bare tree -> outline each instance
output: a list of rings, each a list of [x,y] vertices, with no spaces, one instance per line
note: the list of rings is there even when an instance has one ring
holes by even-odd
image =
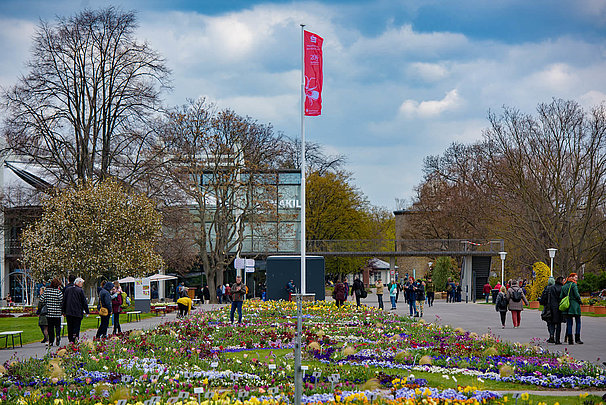
[[[200,260],[206,273],[211,291],[224,282],[224,272],[241,248],[245,237],[258,230],[264,231],[263,223],[268,221],[275,210],[276,202],[268,188],[275,187],[275,181],[270,179],[276,159],[281,153],[282,138],[274,134],[270,126],[261,125],[249,118],[241,117],[229,110],[218,111],[215,106],[203,100],[191,101],[186,105],[170,113],[164,132],[166,146],[170,148],[173,164],[170,170],[170,178],[176,189],[181,191],[182,204],[190,206],[196,230],[195,241],[199,249]]]
[[[501,115],[489,113],[490,127],[484,131],[484,141],[469,145],[454,144],[441,156],[428,157],[425,162],[426,178],[418,188],[416,200],[412,207],[422,214],[415,216],[414,232],[419,236],[432,237],[453,237],[504,238],[508,247],[508,262],[519,269],[528,267],[537,261],[546,259],[548,246],[559,249],[555,261],[557,275],[578,269],[585,264],[595,267],[594,260],[605,249],[606,213],[606,109],[604,104],[586,112],[574,101],[555,100],[548,104],[539,104],[537,117],[506,107]]]
[[[346,157],[343,155],[325,155],[323,148],[320,144],[312,142],[306,142],[305,148],[306,164],[309,172],[314,172],[322,175],[328,172],[337,172],[346,162]],[[289,139],[285,142],[282,154],[277,157],[278,164],[284,167],[296,169],[301,169],[301,142],[299,138]]]
[[[15,154],[27,157],[46,169],[59,183],[74,184],[79,180],[99,180],[111,175],[134,185],[163,162],[159,157],[161,149],[149,124],[150,118],[160,107],[160,93],[168,84],[169,71],[163,58],[146,44],[135,40],[136,18],[133,12],[121,12],[112,7],[94,11],[87,10],[68,18],[60,18],[53,24],[41,21],[34,38],[32,57],[28,64],[29,72],[13,87],[3,92],[3,104],[7,117],[3,130],[8,146]]]

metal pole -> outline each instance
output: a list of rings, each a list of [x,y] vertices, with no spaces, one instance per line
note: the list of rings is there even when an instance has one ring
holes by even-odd
[[[302,294],[296,294],[297,314],[297,324],[295,340],[295,368],[294,372],[295,386],[295,392],[294,405],[301,405],[302,395],[302,383],[301,360],[301,346],[302,324],[303,319],[302,316]]]
[[[505,261],[502,257],[501,262],[502,260],[502,269],[501,276],[502,274],[501,281],[501,285],[504,285],[504,261]]]
[[[553,262],[554,258],[552,257],[550,257],[550,267],[551,277],[553,277]]]
[[[306,242],[306,216],[305,214],[306,208],[305,204],[306,184],[305,186],[306,170],[305,143],[305,128],[304,124],[305,104],[305,91],[304,60],[305,55],[304,38],[304,24],[301,24],[301,38],[302,44],[301,67],[301,194],[300,198],[301,202],[301,206],[300,210],[301,214],[301,232],[300,230],[301,238],[301,295],[306,293]]]

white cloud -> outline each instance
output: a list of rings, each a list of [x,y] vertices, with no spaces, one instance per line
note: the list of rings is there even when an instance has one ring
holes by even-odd
[[[449,73],[448,69],[441,64],[431,63],[423,63],[419,62],[417,63],[412,63],[409,68],[409,74],[414,77],[418,77],[427,82],[436,82],[444,79],[448,77]]]
[[[457,90],[453,89],[447,93],[443,99],[439,100],[432,100],[419,102],[409,99],[403,102],[400,107],[399,112],[405,116],[410,118],[415,117],[425,118],[436,117],[443,113],[443,112],[455,110],[461,106],[463,101],[459,96]]]

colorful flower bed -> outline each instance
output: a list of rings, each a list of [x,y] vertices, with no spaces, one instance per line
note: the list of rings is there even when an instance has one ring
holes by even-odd
[[[10,404],[111,403],[136,404],[156,403],[207,404],[282,404],[294,402],[294,340],[296,324],[294,303],[249,301],[244,304],[245,325],[229,325],[227,308],[168,323],[146,332],[137,331],[99,341],[86,341],[63,348],[54,355],[22,362],[10,362],[0,369],[0,400]],[[606,376],[602,368],[567,357],[556,357],[538,347],[504,343],[493,336],[476,334],[420,320],[412,320],[374,309],[349,306],[339,309],[330,303],[316,302],[304,306],[303,363],[306,367],[303,379],[303,403],[354,403],[409,404],[476,403],[505,403],[508,399],[495,391],[494,387],[522,390],[526,389],[606,387]]]

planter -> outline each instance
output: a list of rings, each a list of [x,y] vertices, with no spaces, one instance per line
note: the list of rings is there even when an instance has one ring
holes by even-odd
[[[589,312],[590,306],[589,304],[581,304],[580,307],[581,308],[581,312]]]
[[[590,305],[589,308],[588,312],[593,313],[595,312],[595,307],[594,305]]]
[[[595,306],[594,309],[594,313],[597,314],[606,314],[606,306]]]
[[[540,305],[539,301],[530,301],[529,304],[529,308],[533,309],[537,309],[541,306]]]

